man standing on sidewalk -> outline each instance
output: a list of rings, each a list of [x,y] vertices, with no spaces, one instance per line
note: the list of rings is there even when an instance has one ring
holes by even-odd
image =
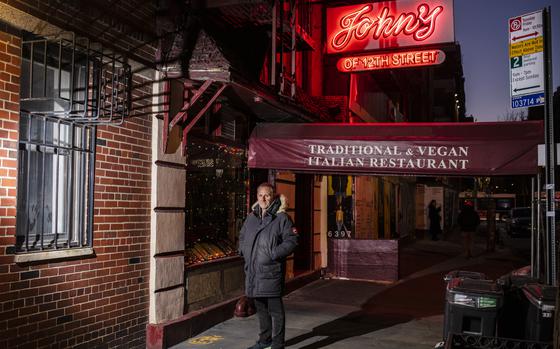
[[[458,217],[458,221],[464,241],[465,254],[467,258],[472,258],[472,242],[473,236],[480,222],[480,219],[478,214],[474,209],[472,201],[466,201],[463,208],[460,213]]]
[[[259,340],[249,349],[283,349],[285,340],[285,314],[282,296],[284,286],[285,258],[293,252],[297,244],[297,236],[290,217],[285,213],[286,206],[286,200],[284,196],[275,196],[272,184],[264,183],[257,188],[257,203],[252,207],[253,211],[248,215],[240,232],[239,245],[239,250],[245,261],[245,292],[246,296],[254,299],[260,326]]]

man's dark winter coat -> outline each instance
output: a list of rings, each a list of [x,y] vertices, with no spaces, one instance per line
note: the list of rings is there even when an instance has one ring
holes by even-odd
[[[261,220],[261,207],[257,204],[253,205],[253,211],[246,219],[240,232],[239,251],[245,260],[245,295],[253,298],[260,297],[281,297],[284,284],[285,258],[293,252],[297,245],[297,236],[293,230],[292,219],[285,213],[286,203],[284,196],[279,196],[272,202]]]

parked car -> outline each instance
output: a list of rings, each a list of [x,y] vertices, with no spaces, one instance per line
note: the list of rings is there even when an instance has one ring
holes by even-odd
[[[531,233],[531,207],[517,207],[512,209],[511,209],[509,217],[507,220],[507,232],[510,236],[515,237],[529,237]]]

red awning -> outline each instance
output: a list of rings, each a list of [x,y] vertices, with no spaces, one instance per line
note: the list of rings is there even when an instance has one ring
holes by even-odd
[[[543,143],[544,133],[542,121],[525,121],[520,122],[464,123],[413,123],[303,124],[263,123],[256,126],[249,140],[248,164],[250,168],[282,169],[318,173],[349,173],[411,175],[476,175],[481,176],[535,174],[537,170],[537,144]]]

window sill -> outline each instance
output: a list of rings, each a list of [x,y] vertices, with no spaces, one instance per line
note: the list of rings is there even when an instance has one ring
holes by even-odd
[[[14,257],[14,263],[28,263],[32,262],[45,261],[65,259],[70,259],[78,257],[94,255],[94,251],[93,248],[81,248],[77,249],[69,249],[48,251],[28,253],[16,254]]]

